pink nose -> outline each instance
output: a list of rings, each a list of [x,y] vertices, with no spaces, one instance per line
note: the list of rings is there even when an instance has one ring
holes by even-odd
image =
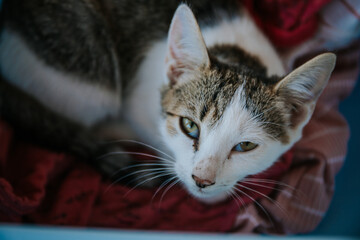
[[[192,175],[192,177],[194,180],[197,186],[201,188],[203,188],[216,184],[214,183],[216,182],[205,179],[202,179],[194,175]]]

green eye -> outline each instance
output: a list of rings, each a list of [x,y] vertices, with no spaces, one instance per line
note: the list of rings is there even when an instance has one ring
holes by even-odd
[[[246,141],[248,142],[241,142],[233,147],[232,151],[243,152],[251,151],[251,150],[255,149],[258,145],[254,143],[250,142]]]
[[[197,125],[194,122],[187,118],[183,117],[181,118],[180,119],[180,124],[181,128],[187,136],[191,137],[189,138],[198,139],[199,137],[199,129]]]

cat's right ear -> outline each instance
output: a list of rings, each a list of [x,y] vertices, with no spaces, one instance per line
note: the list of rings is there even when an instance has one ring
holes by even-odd
[[[171,23],[168,38],[166,60],[166,75],[172,85],[186,81],[198,71],[208,68],[210,65],[210,61],[205,43],[196,20],[192,12],[188,6],[182,3],[177,9]]]

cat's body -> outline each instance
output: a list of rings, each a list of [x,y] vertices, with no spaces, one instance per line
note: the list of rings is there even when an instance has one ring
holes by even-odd
[[[110,119],[117,119],[122,115],[144,141],[172,154],[175,160],[173,169],[189,191],[201,199],[222,199],[233,187],[236,182],[246,176],[265,170],[300,138],[302,128],[311,116],[316,100],[324,87],[334,64],[334,57],[330,54],[322,56],[280,81],[280,76],[285,74],[281,61],[268,41],[257,28],[245,11],[240,9],[236,1],[195,1],[191,3],[201,28],[201,33],[189,8],[176,1],[96,1],[46,1],[4,0],[0,46],[0,67],[3,78],[2,91],[14,91],[18,97],[24,92],[24,96],[12,102],[15,93],[3,98],[0,106],[5,117],[19,123],[28,122],[27,129],[41,129],[41,122],[32,120],[46,118],[55,120],[46,125],[51,130],[48,136],[61,132],[58,142],[64,144],[70,137],[80,142],[86,132],[96,137],[94,128],[99,129]],[[22,108],[29,110],[27,98],[31,98],[35,111],[21,121],[18,116]],[[294,80],[299,78],[303,81],[299,83]]]

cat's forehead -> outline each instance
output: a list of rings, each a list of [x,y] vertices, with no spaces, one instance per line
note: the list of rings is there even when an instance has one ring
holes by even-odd
[[[268,135],[276,139],[286,138],[285,113],[281,111],[281,103],[277,101],[277,97],[273,90],[273,85],[278,80],[261,78],[255,74],[249,74],[229,68],[225,69],[216,68],[205,71],[195,76],[194,79],[174,88],[171,95],[171,104],[168,104],[167,109],[178,115],[188,117],[200,125],[206,124],[209,129],[215,127],[224,117],[224,113],[228,108],[242,106],[242,109],[237,109],[237,113],[245,112],[253,118],[245,118],[249,120],[257,121],[259,126],[262,126]],[[237,119],[234,119],[232,127],[236,128],[235,124],[239,125]],[[229,104],[235,101],[242,101],[241,104]],[[237,118],[237,116],[232,116],[233,118]]]
[[[202,122],[205,120],[213,125],[220,120],[229,104],[233,99],[235,94],[240,94],[244,95],[243,99],[246,99],[248,94],[251,94],[251,91],[258,91],[258,89],[254,90],[251,84],[250,77],[227,69],[220,69],[216,68],[201,73],[193,77],[191,81],[176,87],[174,97],[178,101],[175,107],[179,107],[179,111],[186,109],[186,113],[191,115],[192,119]],[[258,88],[255,82],[255,87]]]
[[[198,121],[202,122],[206,119],[212,126],[222,117],[225,110],[229,104],[238,88],[244,84],[244,78],[230,71],[220,72],[216,70],[211,70],[203,74],[200,79],[196,79],[182,90],[190,95],[186,102],[191,104],[194,108],[193,115]]]

